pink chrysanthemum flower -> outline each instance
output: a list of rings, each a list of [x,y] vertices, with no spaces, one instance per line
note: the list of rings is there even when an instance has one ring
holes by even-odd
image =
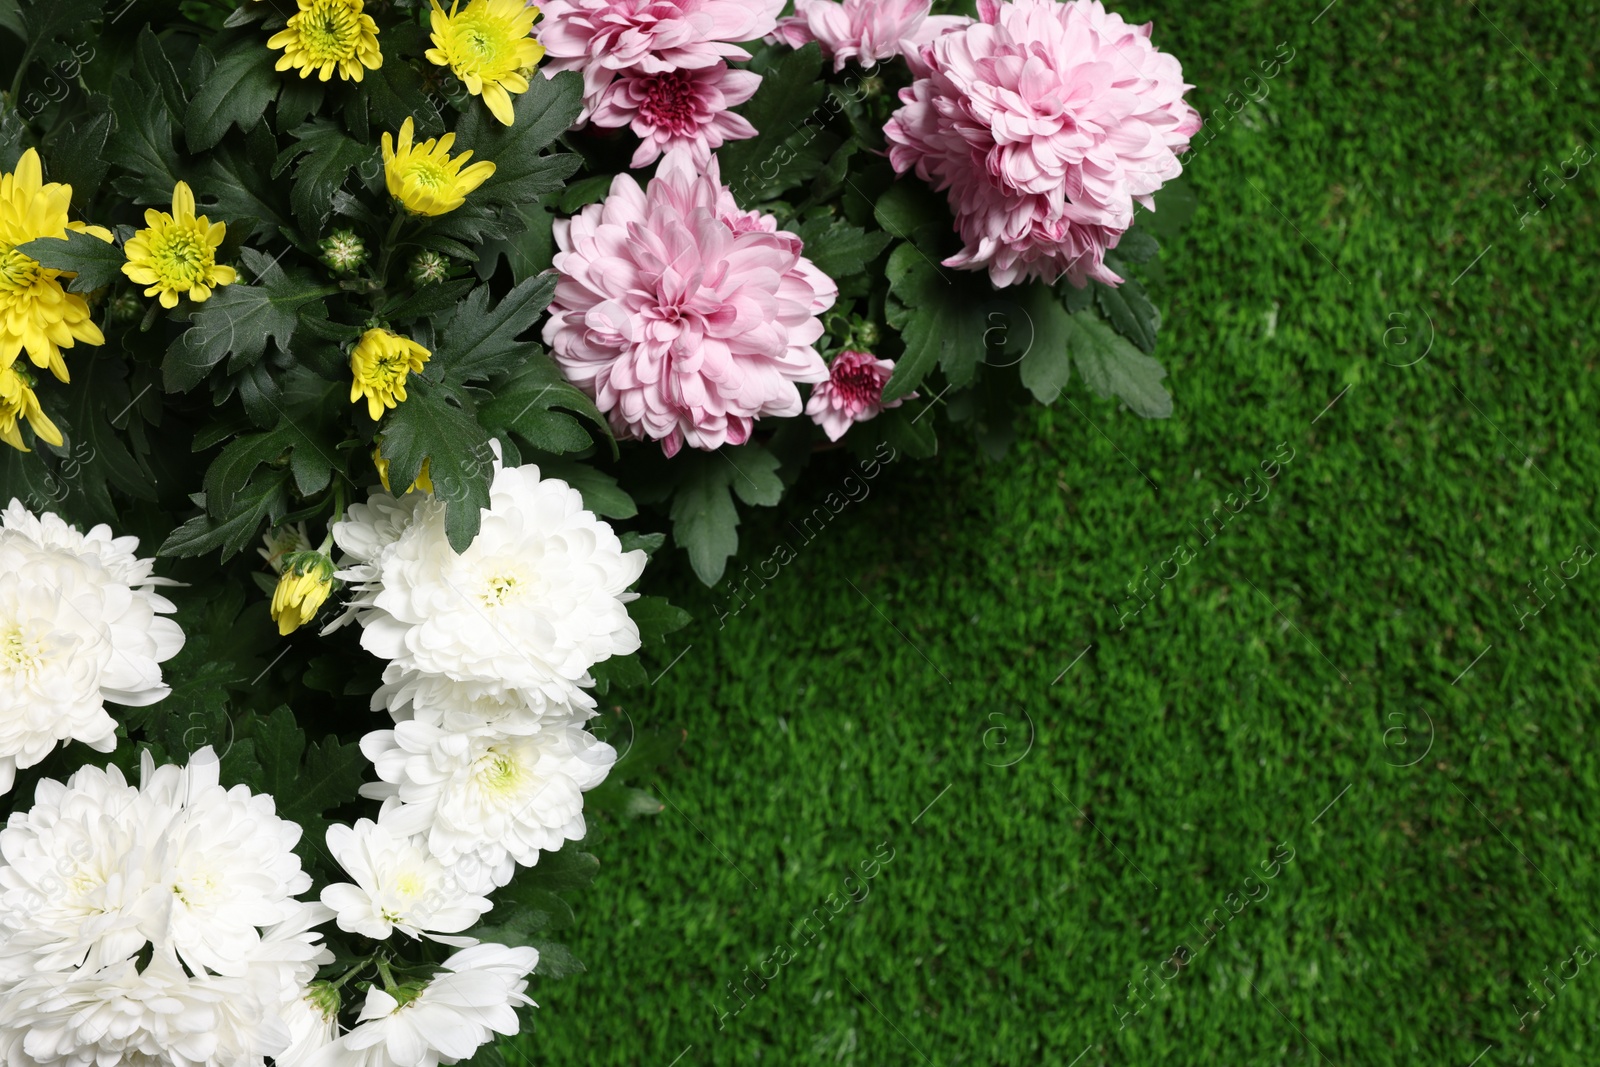
[[[880,359],[867,352],[846,349],[833,359],[829,367],[830,379],[814,387],[806,406],[806,413],[820,426],[831,441],[838,441],[854,423],[868,421],[883,411],[899,407],[905,399],[916,398],[916,393],[885,403],[881,400],[884,389],[894,370],[894,361]]]
[[[795,14],[780,20],[769,41],[799,48],[812,41],[818,41],[825,55],[833,58],[835,71],[842,70],[852,59],[867,68],[906,52],[913,52],[943,33],[970,23],[965,16],[929,16],[931,0],[805,0],[795,0]]]
[[[547,51],[542,69],[547,77],[568,69],[582,71],[585,82],[585,108],[580,123],[599,105],[600,95],[621,70],[635,69],[646,74],[713,66],[722,61],[748,59],[748,53],[736,43],[758,39],[773,31],[784,0],[544,0],[537,36]]]
[[[899,172],[911,171],[948,194],[965,247],[945,265],[987,269],[997,287],[1034,277],[1052,281],[1064,273],[1079,287],[1091,278],[1113,285],[1121,281],[1101,260],[1132,223],[1135,201],[1153,209],[1151,194],[1182,171],[1178,158],[1202,120],[1182,98],[1187,89],[1178,60],[1149,44],[1150,25],[1130,26],[1095,0],[979,0],[980,21],[934,39],[908,60],[918,79],[900,94],[903,105],[885,127],[892,163]]]
[[[727,141],[754,137],[757,131],[746,119],[728,110],[751,99],[762,79],[753,72],[731,69],[719,61],[715,66],[650,74],[632,70],[621,73],[603,92],[591,117],[594,126],[610,128],[628,127],[644,141],[631,159],[631,168],[645,167],[673,148],[686,148],[698,166],[707,166],[714,150]]]
[[[778,231],[773,216],[740,212],[720,175],[715,157],[702,169],[682,150],[669,153],[645,190],[628,174],[618,174],[606,199],[555,225],[557,286],[543,336],[568,379],[593,397],[620,437],[658,440],[669,457],[684,445],[707,450],[747,441],[756,417],[798,415],[803,410],[796,383],[827,381],[828,371],[814,346],[825,330],[818,317],[837,297],[837,285],[803,256],[803,244],[795,235]]]

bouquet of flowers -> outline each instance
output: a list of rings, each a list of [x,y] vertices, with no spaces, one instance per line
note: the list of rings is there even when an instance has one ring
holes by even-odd
[[[492,1041],[526,1024],[530,976],[555,980],[582,967],[555,938],[596,869],[594,814],[630,818],[661,806],[623,781],[666,760],[682,734],[634,729],[623,700],[687,614],[636,586],[669,537],[705,584],[719,581],[737,547],[738,506],[775,506],[816,452],[839,446],[880,460],[933,454],[941,420],[1002,454],[1018,403],[1056,401],[1076,366],[1090,388],[1150,418],[1171,412],[1154,351],[1160,315],[1132,275],[1184,215],[1179,158],[1199,124],[1177,61],[1096,0],[794,0],[356,0],[0,0],[0,50],[12,75],[0,112],[0,504],[0,796],[12,812],[0,836],[0,1061],[17,1064],[422,1065],[500,1062]]]

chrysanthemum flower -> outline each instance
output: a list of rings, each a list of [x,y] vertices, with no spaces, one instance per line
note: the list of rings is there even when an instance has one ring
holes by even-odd
[[[109,230],[68,220],[72,191],[70,185],[43,183],[40,156],[31,148],[20,157],[14,173],[0,175],[0,367],[10,368],[23,351],[37,368],[47,368],[62,382],[70,378],[60,351],[82,341],[93,346],[105,343],[103,335],[92,319],[84,296],[66,292],[61,281],[74,275],[42,267],[38,262],[14,247],[44,237],[65,238],[68,230],[87,233],[109,242],[113,239]]]
[[[103,753],[116,747],[115,722],[104,708],[107,700],[134,707],[152,704],[168,695],[159,665],[182,649],[183,635],[176,623],[159,615],[175,610],[171,603],[154,592],[149,561],[134,558],[135,538],[112,539],[103,525],[81,535],[52,514],[38,519],[15,500],[5,512],[0,535],[0,794],[10,790],[16,770],[37,764],[62,741],[78,740]]]
[[[937,37],[907,59],[917,79],[899,94],[903,105],[884,127],[894,168],[909,171],[947,193],[965,247],[945,265],[987,270],[997,287],[1036,277],[1051,282],[1063,274],[1080,287],[1090,278],[1112,285],[1122,280],[1102,264],[1105,253],[1132,223],[1135,202],[1153,209],[1151,194],[1182,171],[1178,158],[1201,123],[1197,112],[1182,99],[1187,86],[1178,61],[1149,44],[1150,26],[1130,26],[1095,0],[979,0],[980,21]]]
[[[449,731],[462,732],[488,728],[508,736],[539,733],[545,725],[585,721],[595,715],[596,702],[589,693],[574,689],[569,698],[557,700],[541,690],[524,690],[494,682],[457,680],[448,676],[407,670],[390,663],[383,675],[383,683],[371,698],[372,710],[386,709],[396,722],[417,721]]]
[[[463,889],[442,863],[430,853],[423,838],[397,834],[381,820],[359,819],[354,826],[332,825],[325,836],[329,852],[354,882],[330,884],[321,891],[322,902],[336,912],[338,928],[377,940],[387,939],[395,929],[415,938],[427,935],[447,944],[470,945],[472,939],[451,936],[474,925],[492,906],[487,898]]]
[[[353,378],[350,399],[354,404],[365,397],[369,415],[376,422],[386,409],[392,409],[407,398],[406,381],[408,374],[419,373],[430,357],[430,351],[414,341],[379,328],[366,330],[352,351],[351,364]]]
[[[334,568],[332,561],[321,552],[305,551],[291,554],[284,559],[284,568],[274,592],[270,609],[271,617],[278,624],[280,636],[286,636],[311,620],[315,615],[332,591]]]
[[[183,294],[197,302],[207,301],[213,288],[232,284],[238,278],[235,268],[215,263],[215,253],[225,236],[226,226],[221,222],[211,223],[207,216],[195,216],[195,198],[187,183],[179,181],[174,190],[171,214],[151,209],[145,211],[146,228],[138,231],[125,245],[126,262],[121,271],[135,283],[147,286],[144,296],[158,296],[163,307],[174,308]]]
[[[613,529],[586,510],[580,492],[558,479],[541,479],[536,465],[501,469],[496,459],[488,508],[483,511],[479,534],[464,553],[456,553],[446,537],[444,501],[415,492],[398,501],[386,494],[374,494],[366,504],[353,504],[331,533],[345,555],[338,576],[357,592],[348,607],[363,626],[362,647],[405,670],[526,690],[558,704],[571,700],[575,689],[594,684],[588,669],[597,662],[638,650],[639,632],[624,606],[637,595],[627,591],[643,571],[646,558],[641,550],[624,551]]]
[[[43,412],[28,376],[19,367],[0,367],[0,440],[21,451],[29,451],[20,432],[20,422],[26,421],[38,438],[58,447],[63,444],[63,438],[59,430]]]
[[[585,834],[582,793],[604,781],[618,753],[574,721],[548,725],[536,734],[509,737],[489,729],[458,733],[414,721],[369,734],[360,742],[363,753],[373,762],[380,781],[361,787],[363,796],[383,800],[396,796],[401,803],[385,810],[384,821],[394,834],[422,836],[431,854],[451,868],[468,861],[456,872],[466,886],[479,891],[508,882],[516,864],[535,865],[541,852],[558,851],[567,840],[580,840]],[[469,875],[476,869],[487,877],[477,880]]]
[[[806,412],[824,431],[831,441],[838,441],[854,423],[868,421],[885,410],[899,407],[904,400],[916,397],[914,393],[885,404],[882,400],[883,391],[894,370],[894,361],[878,358],[867,352],[845,350],[835,357],[829,367],[830,379],[815,386],[807,403]]]
[[[582,70],[585,83],[585,109],[579,121],[585,121],[599,104],[600,95],[620,71],[632,69],[648,74],[713,66],[719,62],[748,60],[750,54],[737,43],[756,40],[773,31],[785,0],[545,0],[539,35],[547,51],[543,72],[549,77],[566,70]]]
[[[462,169],[473,153],[469,150],[453,158],[448,153],[455,141],[455,133],[413,144],[414,123],[409,116],[402,124],[397,145],[387,131],[382,136],[382,154],[388,191],[411,215],[438,216],[460,208],[467,196],[495,173],[495,163],[488,161],[480,161]]]
[[[879,62],[916,49],[942,33],[962,26],[972,21],[964,16],[930,16],[930,0],[796,0],[794,15],[782,19],[767,40],[798,48],[817,40],[825,56],[832,56],[836,73],[853,60],[870,69]]]
[[[46,778],[39,784],[33,808],[15,812],[0,836],[0,1019],[0,1063],[72,1065],[106,1063],[249,1064],[283,1052],[294,1037],[283,1016],[304,995],[319,966],[332,960],[313,927],[333,916],[327,908],[293,898],[311,885],[293,850],[301,829],[276,816],[271,796],[219,785],[219,759],[204,747],[184,766],[155,767],[148,751],[141,760],[141,785],[133,789],[117,768],[83,767],[64,783]]]
[[[429,62],[450,68],[471,94],[480,96],[496,119],[507,127],[514,123],[514,112],[510,95],[528,91],[528,77],[545,53],[545,47],[529,35],[541,9],[520,0],[471,0],[462,11],[458,0],[454,0],[447,15],[437,0],[432,0],[431,37],[434,47],[424,53]]]
[[[804,257],[802,240],[778,229],[773,216],[741,212],[721,179],[715,158],[702,170],[685,151],[670,152],[645,190],[628,174],[617,175],[607,199],[555,224],[557,286],[542,336],[567,378],[595,399],[619,437],[658,440],[669,457],[685,445],[708,450],[749,440],[755,418],[798,415],[803,408],[796,382],[825,382],[829,372],[814,346],[825,330],[818,316],[835,302],[838,286]]]
[[[715,66],[650,74],[637,71],[624,71],[604,92],[591,118],[596,126],[604,128],[629,127],[643,142],[629,163],[633,169],[650,165],[666,152],[679,147],[689,150],[697,166],[708,166],[713,151],[727,141],[754,137],[758,131],[744,118],[728,110],[751,99],[762,79],[753,72],[732,70],[719,61]]]
[[[316,71],[320,81],[328,81],[336,70],[343,80],[361,82],[366,69],[378,69],[383,62],[377,39],[378,28],[374,20],[363,12],[364,0],[298,0],[298,12],[289,18],[286,28],[267,40],[268,48],[285,49],[275,66],[280,71],[298,67],[302,79]]]
[[[334,1055],[314,1067],[357,1065],[364,1067],[424,1067],[467,1060],[496,1034],[512,1036],[520,1029],[515,1008],[534,1003],[526,996],[527,976],[539,961],[537,949],[486,943],[453,954],[429,982],[419,988],[409,983],[400,987],[400,998],[374,984],[369,989],[356,1026],[328,1048]]]

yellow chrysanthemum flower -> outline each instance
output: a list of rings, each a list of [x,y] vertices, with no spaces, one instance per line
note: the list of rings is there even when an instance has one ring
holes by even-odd
[[[430,62],[450,68],[472,94],[481,96],[495,118],[508,127],[515,121],[510,94],[527,92],[529,85],[527,78],[545,53],[544,47],[530,36],[540,9],[517,0],[472,0],[458,14],[459,0],[454,0],[447,16],[438,0],[432,0],[431,39],[435,47],[424,53]]]
[[[425,458],[420,468],[418,476],[406,490],[406,494],[417,489],[431,494],[434,488],[430,473],[430,461]],[[383,489],[390,494],[394,493],[388,478],[390,462],[382,456],[379,446],[372,450],[372,458],[377,469]]]
[[[0,440],[22,451],[30,451],[25,445],[20,430],[19,421],[25,419],[39,438],[58,447],[63,444],[63,438],[59,430],[43,412],[26,374],[13,367],[0,368]]]
[[[271,617],[278,624],[280,636],[285,636],[311,620],[332,592],[334,566],[324,553],[311,551],[292,554],[285,559],[285,567],[275,589],[270,608]]]
[[[232,284],[238,277],[233,267],[215,264],[215,251],[225,237],[225,223],[211,223],[206,216],[195,217],[195,199],[187,183],[179,182],[174,190],[171,214],[150,209],[145,212],[146,229],[139,230],[125,245],[126,262],[121,269],[135,283],[147,286],[144,296],[158,296],[163,307],[173,308],[184,294],[199,303],[209,298],[212,288]]]
[[[362,82],[365,68],[376,70],[382,65],[382,58],[377,39],[378,28],[374,20],[363,12],[364,0],[298,0],[299,12],[288,19],[287,27],[268,40],[268,48],[285,50],[274,68],[281,71],[297,67],[303,80],[316,70],[320,81],[327,82],[336,69],[343,80]]]
[[[407,398],[405,382],[408,374],[420,373],[432,353],[416,342],[380,328],[366,330],[352,351],[351,362],[353,378],[350,400],[357,403],[364,397],[367,403],[369,416],[376,422],[386,408],[393,409]]]
[[[9,369],[24,350],[35,367],[50,370],[61,382],[70,379],[60,350],[81,341],[91,345],[102,345],[105,338],[92,319],[84,296],[66,292],[61,282],[74,274],[45,268],[14,247],[42,237],[65,238],[68,230],[87,233],[110,243],[113,235],[103,227],[93,227],[67,219],[72,193],[70,185],[43,182],[41,161],[36,150],[30,149],[21,156],[14,173],[0,175],[0,368]]]
[[[456,136],[452,133],[413,145],[414,124],[410,117],[402,123],[397,146],[387,131],[382,136],[382,154],[388,191],[412,214],[431,216],[441,215],[459,208],[469,194],[496,172],[494,162],[481,161],[462,169],[473,154],[470,150],[452,159],[449,153]]]

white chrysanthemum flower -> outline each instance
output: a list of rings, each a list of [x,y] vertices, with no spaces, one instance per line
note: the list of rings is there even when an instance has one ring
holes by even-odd
[[[208,747],[194,754],[188,766],[155,768],[148,752],[143,756],[140,788],[129,787],[118,768],[83,767],[66,782],[41,781],[33,808],[12,814],[0,838],[0,1063],[95,1067],[106,1064],[259,1065],[291,1042],[283,1013],[303,996],[318,967],[333,960],[314,927],[333,916],[323,905],[293,899],[311,885],[292,850],[300,827],[276,816],[271,797],[220,786],[218,757]]]
[[[0,516],[0,794],[11,789],[16,770],[37,764],[61,741],[78,740],[103,753],[114,749],[116,724],[104,708],[107,701],[139,707],[158,701],[168,693],[159,665],[182,649],[184,637],[176,622],[159,616],[175,607],[151,589],[164,582],[151,576],[152,560],[139,560],[133,553],[137,538],[111,538],[109,528],[98,525],[85,536],[51,513],[38,518],[15,501]]]
[[[587,671],[594,663],[639,649],[639,632],[624,607],[647,559],[641,550],[625,552],[612,529],[584,508],[580,492],[558,479],[540,479],[537,467],[500,468],[497,459],[489,507],[483,511],[479,534],[463,554],[454,552],[446,536],[444,502],[414,493],[399,501],[375,494],[364,513],[356,510],[334,528],[334,539],[354,562],[337,575],[356,586],[355,615],[365,628],[361,644],[371,652],[410,670],[520,689],[556,703],[571,701],[577,688],[594,684]]]
[[[498,887],[507,884],[516,864],[535,865],[540,851],[558,851],[566,840],[580,840],[585,834],[582,793],[603,781],[617,757],[615,750],[586,732],[578,722],[548,724],[537,734],[511,737],[494,731],[454,732],[417,722],[403,722],[393,730],[376,731],[363,738],[360,748],[375,765],[381,781],[361,787],[363,795],[379,799],[397,796],[401,804],[385,813],[384,821],[397,833],[426,835],[429,849],[467,886],[482,891],[479,870]]]
[[[487,898],[466,891],[428,848],[423,837],[396,835],[383,822],[361,819],[352,827],[333,825],[325,835],[330,853],[355,882],[327,885],[320,894],[324,904],[336,912],[339,929],[380,940],[388,938],[395,928],[415,938],[427,934],[446,944],[472,945],[476,939],[446,936],[470,928],[492,906]]]
[[[530,947],[513,948],[488,942],[457,952],[444,962],[442,971],[418,991],[402,986],[403,1000],[375,986],[370,988],[357,1025],[311,1061],[312,1067],[436,1067],[465,1060],[496,1035],[512,1036],[520,1029],[515,1007],[534,1004],[526,995],[527,976],[538,963],[538,951]]]
[[[568,701],[552,701],[541,690],[527,691],[487,682],[460,681],[444,676],[405,670],[392,663],[384,670],[384,683],[372,697],[372,709],[386,708],[396,722],[418,721],[457,733],[488,727],[508,735],[537,733],[546,722],[583,721],[596,715],[594,697],[581,690],[573,690]]]
[[[281,1015],[290,1032],[290,1042],[285,1049],[274,1056],[275,1067],[306,1067],[313,1062],[313,1057],[336,1040],[338,1033],[338,1010],[340,999],[337,992],[324,982],[313,987],[282,1010]]]
[[[141,972],[133,959],[100,970],[34,975],[6,989],[0,1008],[0,1062],[17,1067],[99,1067],[103,1065],[194,1067],[231,1067],[263,1063],[263,1058],[286,1046],[289,1033],[274,1004],[264,1003],[248,980],[214,975],[191,977],[171,954],[156,952]]]

